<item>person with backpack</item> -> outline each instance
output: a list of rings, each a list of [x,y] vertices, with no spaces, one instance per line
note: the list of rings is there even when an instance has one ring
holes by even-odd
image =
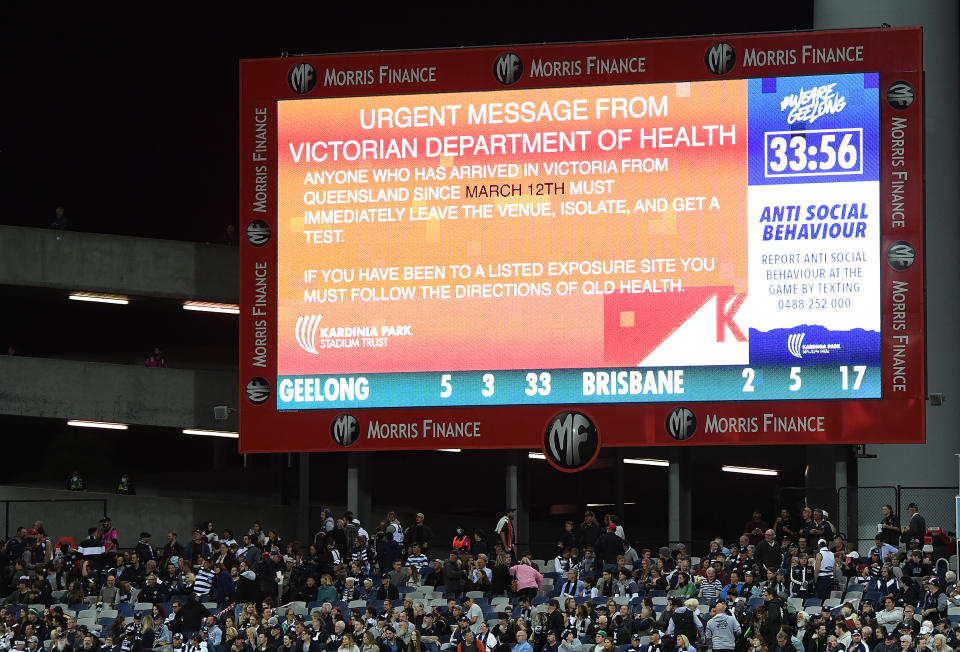
[[[669,620],[666,633],[667,635],[676,637],[682,634],[687,636],[688,640],[693,644],[703,636],[704,630],[703,624],[699,617],[698,609],[699,603],[696,598],[691,598],[676,606]],[[680,599],[676,599],[675,606]]]

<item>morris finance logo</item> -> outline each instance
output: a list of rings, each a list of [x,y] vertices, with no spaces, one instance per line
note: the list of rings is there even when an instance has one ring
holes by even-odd
[[[288,75],[288,81],[290,86],[293,91],[299,94],[305,94],[310,92],[316,85],[318,79],[316,69],[309,63],[304,62],[294,65],[291,69]]]
[[[906,109],[913,103],[915,95],[912,85],[906,82],[895,82],[889,86],[886,95],[888,103],[895,109]]]
[[[709,71],[717,75],[724,75],[730,72],[734,67],[736,63],[736,53],[732,46],[723,42],[719,42],[711,46],[708,50],[705,56],[705,64]]]
[[[504,53],[499,56],[494,65],[494,75],[499,82],[505,85],[511,85],[518,81],[521,77],[523,73],[523,63],[519,56],[513,53]]]
[[[590,418],[580,412],[566,411],[555,416],[546,427],[543,450],[549,461],[558,468],[565,471],[577,471],[592,463],[599,451],[599,435],[595,425]]]
[[[246,384],[246,393],[247,397],[250,402],[258,405],[267,401],[270,397],[271,389],[267,380],[261,377],[254,377]]]
[[[256,247],[260,247],[266,244],[269,240],[271,236],[271,231],[269,225],[265,222],[261,220],[253,220],[248,226],[246,230],[246,236],[249,243]]]
[[[685,407],[677,407],[668,414],[665,425],[668,433],[671,437],[677,440],[682,441],[689,439],[695,434],[697,425],[697,420],[693,411]]]
[[[793,333],[788,336],[787,347],[790,354],[794,357],[800,359],[802,358],[802,343],[806,334],[803,332],[799,333]]]
[[[316,355],[318,354],[315,341],[315,336],[322,318],[321,314],[308,315],[300,315],[297,319],[295,333],[297,342],[301,349],[309,353]]]
[[[888,263],[894,270],[903,271],[911,267],[915,260],[915,249],[911,244],[905,241],[898,241],[891,245],[888,250],[887,257]]]
[[[358,440],[360,432],[359,422],[355,417],[349,414],[342,414],[335,418],[331,424],[331,436],[334,442],[341,446],[346,447],[350,446]]]

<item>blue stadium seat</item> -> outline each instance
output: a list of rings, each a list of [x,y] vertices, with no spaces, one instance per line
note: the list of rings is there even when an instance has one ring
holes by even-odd
[[[666,592],[662,590],[651,590],[647,595],[650,597],[664,597],[666,596]]]
[[[321,608],[323,603],[323,601],[316,601],[308,603],[307,608],[312,611],[314,609]]]
[[[764,601],[763,597],[758,597],[754,598],[750,598],[746,604],[750,607],[754,607],[763,605]]]
[[[804,600],[804,607],[817,606],[822,606],[822,600],[818,598],[808,598]]]
[[[543,574],[544,579],[545,578],[551,578],[555,580],[555,581],[559,580],[564,576],[559,572],[548,572]]]
[[[81,611],[86,610],[91,606],[87,603],[83,602],[82,603],[72,604],[70,605],[70,609],[74,611]]]
[[[397,591],[401,594],[411,593],[415,591],[417,587],[407,586],[400,586]]]
[[[125,617],[123,618],[134,616],[134,611],[132,605],[128,603],[120,603],[115,607],[119,615]]]

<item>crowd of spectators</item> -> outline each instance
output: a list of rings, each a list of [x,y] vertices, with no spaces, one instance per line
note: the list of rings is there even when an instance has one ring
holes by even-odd
[[[141,531],[132,547],[107,517],[78,544],[66,536],[54,542],[40,522],[19,529],[0,549],[0,650],[74,652],[429,652],[448,648],[457,652],[484,652],[495,647],[514,652],[724,652],[946,652],[959,649],[960,597],[955,574],[924,552],[919,532],[926,527],[913,504],[909,524],[901,528],[888,505],[883,508],[874,546],[862,551],[838,533],[822,509],[805,509],[796,522],[785,509],[771,526],[756,511],[735,543],[712,539],[694,556],[683,546],[634,549],[617,515],[598,517],[589,510],[580,525],[568,520],[562,525],[554,558],[537,560],[514,544],[513,509],[507,507],[488,540],[484,531],[458,528],[451,539],[436,535],[419,512],[406,528],[392,511],[368,530],[350,511],[336,517],[326,509],[321,529],[309,543],[283,540],[279,532],[256,523],[241,534],[202,523],[182,542],[174,530],[159,542]]]

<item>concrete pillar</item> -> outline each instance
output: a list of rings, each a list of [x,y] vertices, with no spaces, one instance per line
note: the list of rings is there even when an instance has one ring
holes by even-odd
[[[517,509],[513,523],[515,547],[520,551],[526,550],[529,546],[529,517],[523,497],[523,485],[520,468],[521,462],[520,458],[522,451],[511,450],[506,452],[505,469],[505,504],[497,509],[502,509],[509,506]]]
[[[683,448],[671,448],[668,457],[670,464],[668,472],[668,539],[671,546],[678,542],[684,542],[690,550],[692,536],[691,517],[692,505],[690,487],[689,453]]]
[[[302,543],[306,544],[311,541],[312,533],[309,520],[310,512],[310,454],[302,451],[299,455],[299,468],[298,481],[299,489],[297,523],[298,538]]]
[[[954,371],[960,355],[960,299],[957,281],[960,276],[960,256],[956,255],[960,240],[960,221],[956,217],[960,199],[960,185],[955,181],[960,167],[960,64],[960,36],[957,29],[960,6],[956,0],[917,0],[910,2],[895,0],[814,0],[814,28],[820,29],[875,27],[885,22],[894,27],[919,25],[923,28],[926,236],[926,329],[928,393],[942,393],[947,399],[941,406],[928,407],[926,417],[926,444],[868,446],[878,458],[859,460],[859,482],[865,486],[889,485],[893,477],[901,485],[944,486],[953,485],[956,445],[956,425],[960,420],[960,376]]]
[[[367,523],[372,514],[372,505],[369,484],[365,482],[369,465],[368,454],[360,453],[348,453],[347,478],[347,509],[353,512],[356,517],[363,523]]]
[[[625,469],[623,449],[617,448],[612,450],[614,469],[614,492],[615,508],[614,512],[618,515],[620,519],[624,519],[625,485]]]

